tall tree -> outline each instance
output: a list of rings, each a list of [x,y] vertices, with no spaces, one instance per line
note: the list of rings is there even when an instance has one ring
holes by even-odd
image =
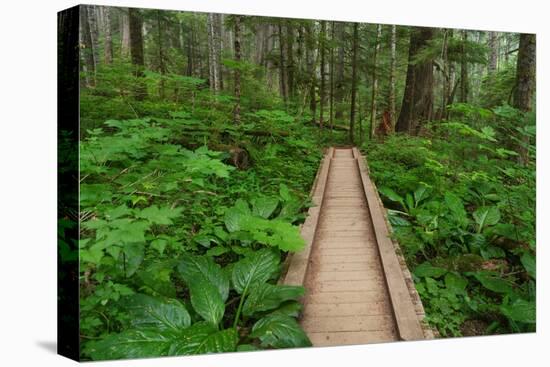
[[[99,35],[100,29],[99,22],[99,12],[100,6],[87,5],[89,6],[82,6],[87,8],[87,15],[90,33],[92,47],[92,51],[94,55],[94,59],[96,64],[96,68],[99,63],[100,59],[99,52]]]
[[[373,58],[372,81],[372,87],[371,110],[371,119],[370,123],[371,125],[370,132],[370,136],[371,140],[375,135],[376,123],[376,113],[377,115],[376,101],[378,90],[377,60],[379,52],[380,46],[380,42],[382,25],[381,27],[380,23],[377,27],[377,32],[375,42],[375,46]]]
[[[323,129],[325,100],[326,98],[325,78],[326,70],[325,72],[326,61],[326,48],[326,21],[321,21],[321,28],[319,40],[320,57],[321,61],[320,76],[320,115],[319,122],[321,131]]]
[[[513,102],[514,107],[524,112],[530,112],[533,106],[532,99],[535,90],[536,54],[536,39],[535,34],[520,34],[519,47],[517,60],[516,73]],[[529,139],[525,136],[524,143],[520,150],[520,162],[524,164],[528,162],[528,147]]]
[[[241,99],[241,73],[240,69],[241,55],[241,15],[234,15],[234,59],[237,64],[236,68],[234,70],[234,88],[235,104],[233,112],[233,119],[236,124],[240,124],[241,116],[240,117]]]
[[[139,79],[144,78],[144,51],[142,30],[143,28],[143,20],[140,9],[133,8],[129,8],[129,21],[130,43],[130,51],[132,64],[134,65],[134,75]],[[143,100],[147,94],[146,86],[144,81],[138,79],[134,93],[136,100]]]
[[[356,111],[356,105],[357,83],[357,71],[358,47],[358,23],[353,23],[353,35],[352,58],[352,76],[351,99],[350,116],[349,137],[350,144],[354,144],[355,119]]]
[[[442,119],[446,114],[446,107],[448,104],[448,100],[450,93],[451,83],[448,52],[449,38],[451,30],[447,29],[443,29],[443,41],[441,59],[442,57],[442,66],[441,71],[443,75],[442,82],[442,88],[441,105],[438,112],[437,119]]]
[[[498,50],[497,32],[489,32],[488,36],[488,44],[490,55],[489,54],[488,70],[488,74],[492,74],[497,70]]]
[[[312,122],[315,123],[316,119],[317,100],[316,99],[316,77],[315,46],[314,24],[312,22],[308,22],[305,27],[306,33],[306,60],[309,78],[309,93],[310,111],[312,115]]]
[[[296,94],[295,89],[295,72],[294,51],[293,53],[294,45],[294,27],[292,19],[286,19],[286,52],[287,88],[289,98],[293,98]]]
[[[186,34],[187,34],[186,41],[186,61],[187,59],[186,66],[186,76],[193,76],[194,65],[194,61],[193,32],[194,30],[192,22],[188,22],[182,23],[182,28],[183,26]]]
[[[280,94],[283,98],[286,105],[288,97],[287,90],[287,72],[285,60],[285,50],[284,52],[285,44],[285,38],[283,32],[282,20],[280,18],[277,23],[278,29],[279,51],[279,72],[280,90]]]
[[[335,87],[335,99],[337,106],[335,113],[335,119],[341,119],[343,115],[343,112],[341,108],[338,108],[338,104],[342,103],[345,95],[344,85],[345,79],[344,81],[345,53],[344,47],[345,45],[345,29],[346,23],[342,22],[337,22],[336,33],[338,43],[337,60],[336,66],[337,68],[336,72]]]
[[[466,30],[462,30],[461,33],[462,38],[461,47],[461,58],[460,81],[460,102],[465,103],[468,101],[469,89],[468,64],[466,54],[466,49],[468,38],[468,34]]]
[[[111,7],[100,7],[103,17],[103,21],[104,43],[104,60],[106,64],[111,64],[113,60],[113,45],[112,41],[111,20]]]
[[[128,8],[120,8],[119,17],[120,30],[121,38],[121,45],[120,49],[122,57],[128,57],[130,50],[130,40],[129,19]]]
[[[159,94],[161,99],[164,99],[165,95],[165,81],[164,76],[167,72],[167,69],[165,59],[164,40],[163,42],[164,35],[164,31],[163,24],[164,22],[161,10],[157,10],[156,14],[157,26],[157,32],[158,54],[159,59],[158,64],[158,70],[161,76],[160,80],[159,89]]]
[[[395,126],[396,110],[396,42],[397,44],[396,35],[396,26],[392,24],[391,29],[391,47],[390,45],[391,52],[390,57],[389,96],[389,106],[390,122],[393,130]]]
[[[87,86],[95,86],[95,81],[96,63],[97,61],[95,57],[96,53],[94,51],[94,44],[92,38],[92,32],[90,24],[89,6],[85,5],[80,6],[81,42],[82,53],[84,57],[84,63],[86,75],[85,80]]]
[[[220,63],[221,65],[219,50],[219,45],[218,24],[217,14],[211,13],[207,13],[207,24],[208,46],[209,64],[209,82],[211,90],[217,93],[221,89],[220,82]]]
[[[215,14],[215,26],[214,30],[215,38],[214,36],[216,57],[218,70],[217,73],[218,78],[218,82],[220,90],[224,88],[223,79],[223,67],[222,63],[223,49],[223,14]]]
[[[396,126],[396,131],[401,132],[411,132],[411,128],[419,128],[422,122],[431,119],[433,106],[433,87],[434,83],[433,70],[433,59],[429,56],[417,61],[417,55],[427,46],[429,41],[434,37],[435,29],[426,27],[412,27],[411,30],[407,72],[405,88],[401,109]]]
[[[330,55],[330,70],[329,72],[330,76],[329,109],[329,123],[331,130],[332,134],[334,124],[333,123],[334,116],[333,112],[334,104],[334,48],[335,28],[335,24],[334,20],[331,24],[331,32]]]

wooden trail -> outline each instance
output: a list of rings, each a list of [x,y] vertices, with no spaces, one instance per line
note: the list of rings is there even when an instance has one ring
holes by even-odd
[[[384,210],[375,188],[370,180],[364,159],[356,148],[330,148],[322,162],[314,184],[312,199],[316,206],[310,209],[308,218],[300,230],[306,242],[306,249],[290,257],[288,270],[283,280],[284,284],[303,285],[307,288],[303,301],[304,307],[301,324],[315,346],[359,344],[401,340],[419,340],[429,336],[420,323],[423,313],[423,309],[403,259],[397,254],[395,245],[390,238]]]

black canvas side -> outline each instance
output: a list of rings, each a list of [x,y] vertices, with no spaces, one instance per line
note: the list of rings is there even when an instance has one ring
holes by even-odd
[[[79,360],[79,260],[78,253],[79,219],[79,167],[78,163],[79,133],[79,19],[80,7],[76,6],[59,12],[57,16],[58,28],[58,161],[58,277],[57,353],[73,360]]]

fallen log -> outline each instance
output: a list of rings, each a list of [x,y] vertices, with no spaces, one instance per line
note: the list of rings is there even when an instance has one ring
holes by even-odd
[[[333,130],[344,131],[349,131],[349,127],[344,125],[333,125],[332,128]],[[323,126],[324,129],[331,129],[331,128],[330,124],[326,123],[324,123]],[[320,125],[319,121],[316,121],[315,124],[316,125],[319,127],[320,127]]]
[[[182,130],[189,133],[198,132],[214,133],[223,134],[237,134],[239,133],[250,136],[264,137],[275,136],[287,137],[290,135],[288,131],[280,130],[244,130],[240,131],[235,128],[226,128],[208,127],[186,126],[182,126]]]

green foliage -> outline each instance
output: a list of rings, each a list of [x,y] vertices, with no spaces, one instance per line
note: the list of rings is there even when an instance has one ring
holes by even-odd
[[[300,347],[312,346],[307,336],[294,319],[283,315],[273,314],[265,317],[256,322],[252,330],[251,336],[259,338],[261,340],[262,346],[266,347],[268,346],[277,348]]]
[[[389,137],[382,143],[370,142],[367,148],[371,173],[389,210],[389,219],[397,239],[413,272],[416,286],[425,306],[428,321],[443,335],[462,335],[465,321],[476,320],[488,325],[484,333],[534,331],[535,317],[535,178],[534,117],[505,105],[489,109],[463,103],[450,105],[451,121],[433,122],[428,128],[430,138],[395,135]],[[517,161],[521,150],[528,150],[528,164]]]
[[[126,326],[121,332],[104,335],[98,340],[87,342],[84,349],[85,354],[95,360],[118,358],[134,358],[154,355],[159,356],[196,354],[235,351],[242,339],[244,346],[256,338],[262,346],[279,348],[307,346],[312,344],[294,319],[297,315],[293,301],[305,294],[303,287],[283,286],[268,283],[279,271],[279,254],[271,249],[261,249],[223,269],[207,256],[187,256],[179,260],[178,270],[190,293],[190,303],[194,312],[190,314],[181,302],[172,298],[160,298],[142,294],[136,294],[121,299],[121,306],[128,318]],[[227,275],[230,271],[232,275],[232,289],[239,302],[232,327],[223,329],[226,306],[222,295],[227,294],[228,288]],[[241,313],[249,320],[256,321],[249,335],[238,335]]]
[[[263,90],[250,99],[251,92],[243,91],[243,120],[239,128],[230,123],[232,97],[223,93],[215,95],[205,88],[203,79],[146,71],[144,78],[149,97],[140,102],[131,97],[135,79],[128,64],[116,62],[97,71],[97,90],[85,89],[81,95],[82,126],[85,130],[80,143],[80,170],[81,239],[79,244],[81,287],[80,297],[83,358],[96,360],[221,352],[247,348],[306,345],[305,339],[293,342],[263,344],[259,337],[252,337],[250,332],[255,322],[271,313],[295,320],[302,307],[295,301],[305,293],[302,288],[273,285],[279,275],[281,258],[289,251],[299,251],[305,246],[297,225],[305,219],[309,191],[322,154],[316,129],[297,120],[291,113],[273,108],[274,98],[263,86],[246,86]],[[230,148],[244,146],[251,159],[247,170],[238,170],[232,165]],[[277,136],[247,135],[249,131],[288,131],[284,141]],[[254,68],[242,64],[244,80],[253,81]],[[155,97],[161,82],[174,99]]]

